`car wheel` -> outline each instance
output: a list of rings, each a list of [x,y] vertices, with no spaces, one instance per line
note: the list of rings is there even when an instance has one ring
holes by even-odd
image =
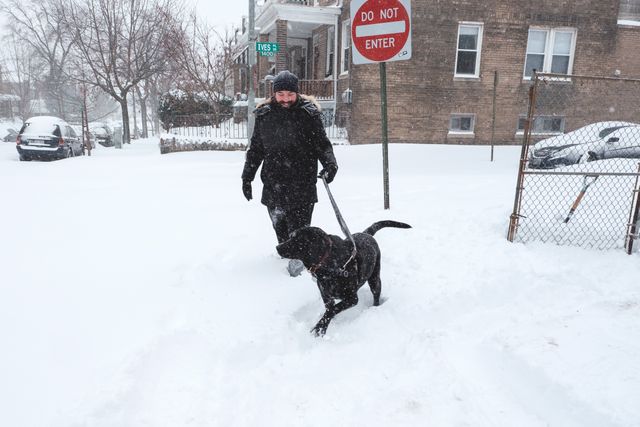
[[[24,155],[19,155],[19,161],[30,161],[31,159]]]

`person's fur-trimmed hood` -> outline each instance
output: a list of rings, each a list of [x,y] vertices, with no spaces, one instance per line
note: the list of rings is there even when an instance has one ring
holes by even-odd
[[[312,104],[317,110],[319,112],[321,111],[321,107],[316,98],[313,95],[299,94],[298,95],[302,104],[306,101]],[[269,105],[276,102],[274,97],[270,97],[262,102],[256,106],[256,109],[260,109],[262,107]]]

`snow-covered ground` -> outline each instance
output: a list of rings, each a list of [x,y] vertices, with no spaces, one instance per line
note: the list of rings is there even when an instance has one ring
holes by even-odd
[[[92,156],[53,162],[18,162],[14,144],[0,142],[0,424],[4,426],[386,426],[548,426],[569,427],[640,426],[640,256],[542,244],[513,244],[504,239],[512,206],[519,147],[499,147],[491,164],[488,147],[397,145],[390,146],[391,210],[383,210],[381,146],[335,146],[340,171],[331,189],[352,232],[385,218],[412,223],[413,230],[383,229],[376,236],[383,251],[383,305],[374,308],[368,287],[361,288],[359,305],[337,316],[323,339],[308,334],[324,309],[309,273],[291,279],[274,250],[275,238],[263,205],[243,199],[239,185],[244,152],[192,152],[160,156],[156,140],[146,140],[117,150],[97,147]],[[321,185],[313,223],[336,235],[341,232]]]

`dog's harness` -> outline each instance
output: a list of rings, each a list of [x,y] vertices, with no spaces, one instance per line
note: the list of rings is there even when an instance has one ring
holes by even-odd
[[[324,265],[329,258],[333,244],[331,239],[327,236],[325,236],[325,240],[327,243],[327,247],[325,251],[317,263],[308,268],[308,270],[312,275],[316,276],[318,270],[332,276],[344,277],[345,278],[350,276],[349,270],[347,268],[350,262],[355,259],[354,253],[341,268],[335,268],[327,267]],[[357,275],[357,263],[354,268]]]

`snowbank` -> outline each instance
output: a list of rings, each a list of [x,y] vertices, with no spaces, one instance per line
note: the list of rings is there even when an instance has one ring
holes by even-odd
[[[0,337],[0,401],[4,402],[0,420],[6,426],[356,426],[640,426],[640,368],[640,304],[638,255],[538,244],[511,244],[504,239],[513,201],[519,147],[496,147],[496,162],[489,162],[489,147],[394,145],[390,147],[391,211],[382,210],[381,146],[336,146],[340,170],[331,188],[351,231],[361,230],[380,219],[395,219],[413,224],[413,230],[383,229],[376,236],[383,253],[382,283],[384,304],[374,308],[367,287],[361,288],[359,305],[336,317],[323,340],[307,333],[324,310],[315,284],[307,273],[291,279],[274,251],[275,237],[263,206],[243,199],[239,181],[245,153],[209,151],[159,155],[157,140],[138,140],[120,150],[99,149],[92,156],[53,162],[18,162],[13,145],[0,145],[0,234]],[[335,235],[341,232],[322,187],[313,222]]]

